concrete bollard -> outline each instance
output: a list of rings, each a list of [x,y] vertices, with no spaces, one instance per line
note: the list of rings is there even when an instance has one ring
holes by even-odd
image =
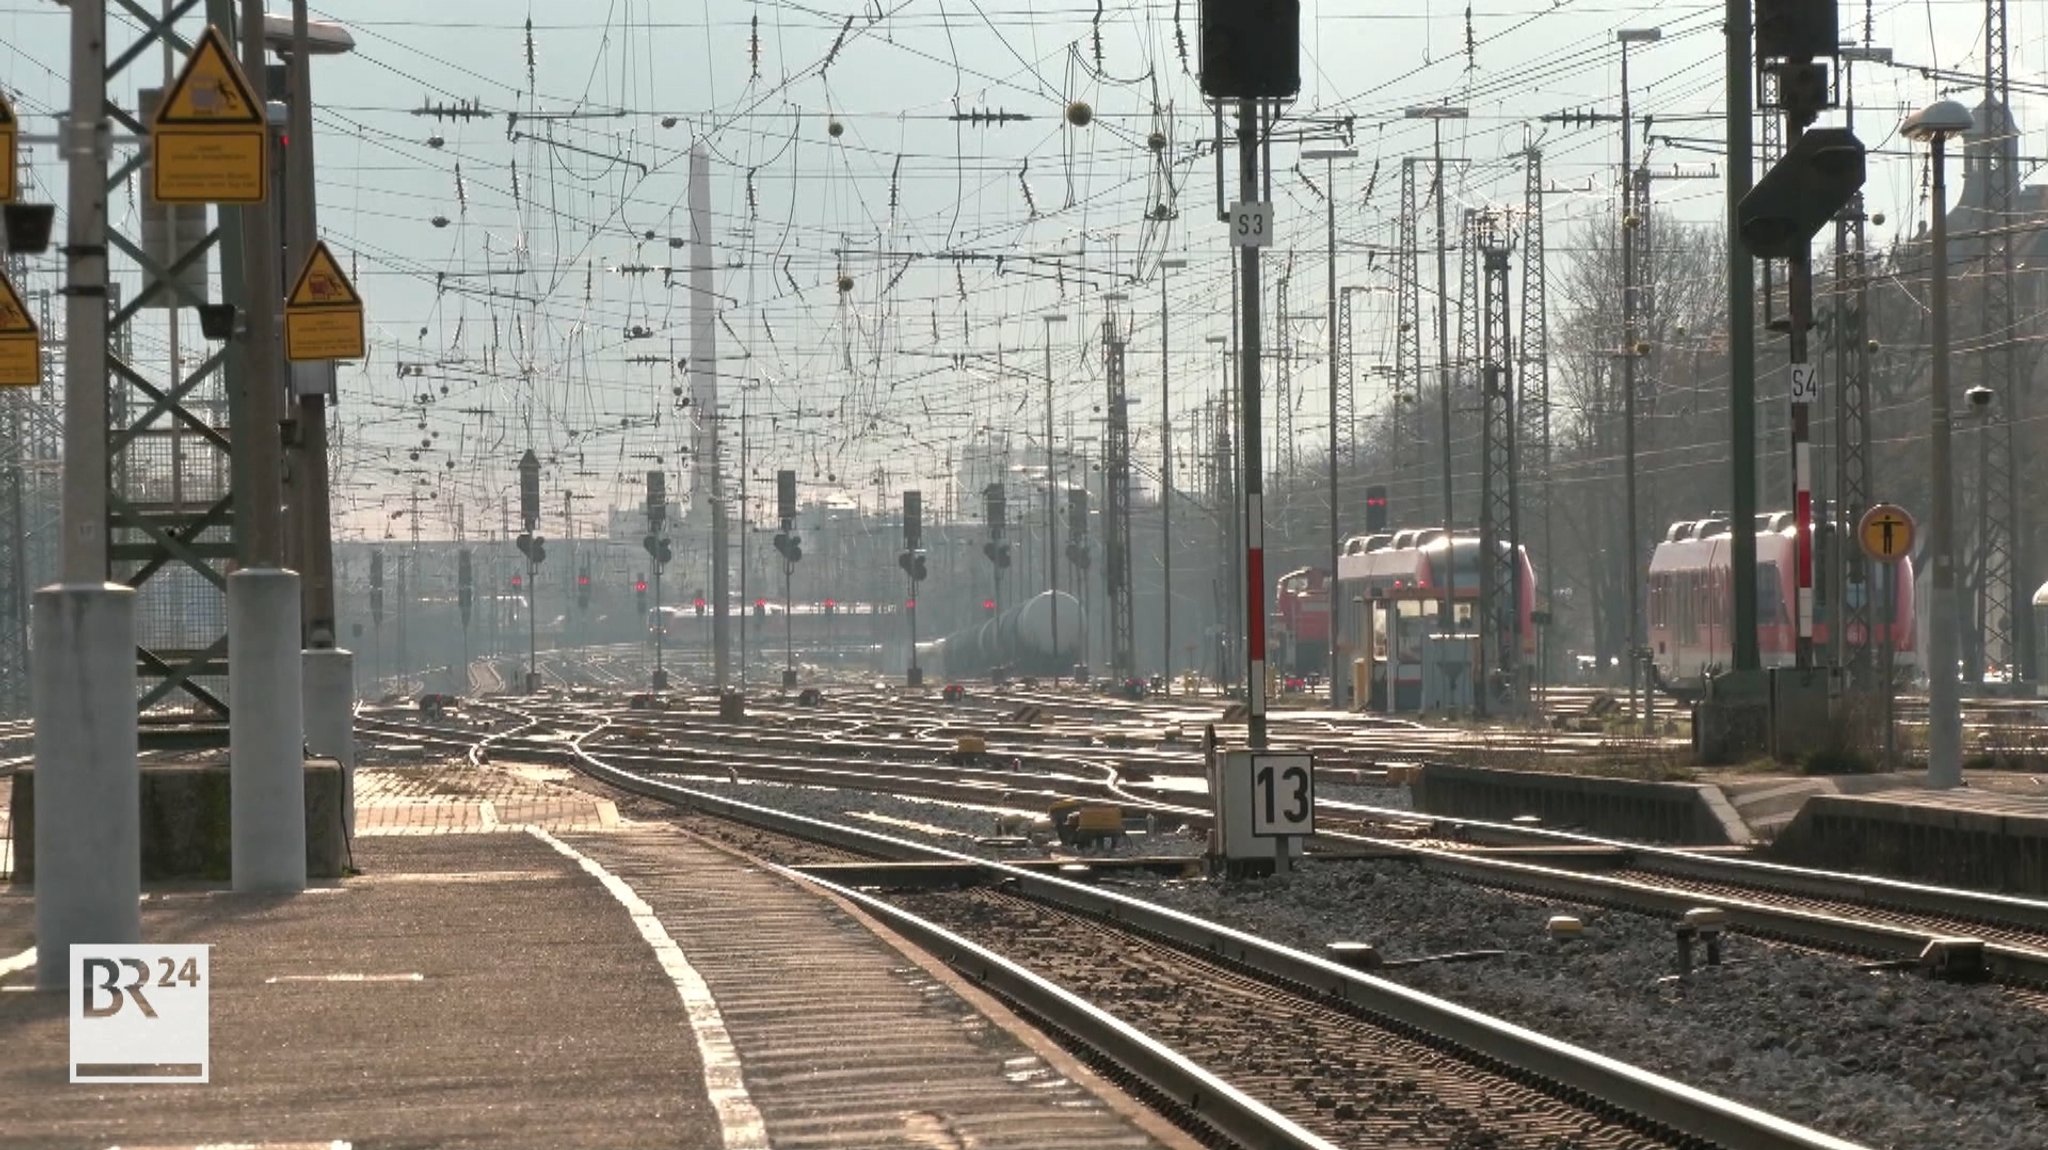
[[[1722,945],[1726,924],[1726,913],[1719,908],[1701,907],[1686,911],[1684,922],[1696,929],[1701,940],[1705,945],[1707,965],[1716,966],[1722,964]]]
[[[37,662],[33,679],[36,775],[34,864],[38,988],[59,989],[68,986],[70,946],[78,943],[133,944],[140,942],[140,786],[134,674],[134,591],[114,584],[59,584],[34,593],[33,631]]]
[[[307,885],[304,801],[304,722],[298,574],[277,568],[253,568],[232,572],[227,578],[230,661],[230,828],[232,885],[234,890],[295,893]]]
[[[303,679],[302,694],[306,751],[313,757],[334,758],[341,766],[343,777],[342,797],[345,833],[352,838],[354,829],[353,783],[356,766],[355,744],[353,732],[354,669],[352,652],[338,649],[307,649],[302,652]]]

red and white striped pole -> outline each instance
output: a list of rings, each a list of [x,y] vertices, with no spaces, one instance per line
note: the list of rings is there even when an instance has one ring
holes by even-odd
[[[1806,668],[1813,666],[1814,565],[1811,452],[1809,423],[1812,404],[1818,397],[1818,376],[1813,365],[1795,362],[1792,366],[1791,443],[1793,467],[1797,581],[1796,604],[1797,646],[1797,667]]]
[[[1266,605],[1263,557],[1264,530],[1262,488],[1260,243],[1242,244],[1241,275],[1242,313],[1240,387],[1240,435],[1245,511],[1248,684],[1248,744],[1255,751],[1267,747]],[[1239,102],[1240,195],[1243,202],[1255,202],[1259,194],[1259,112],[1255,100],[1245,99]]]

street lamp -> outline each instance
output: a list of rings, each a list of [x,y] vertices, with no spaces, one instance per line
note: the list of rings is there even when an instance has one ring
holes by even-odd
[[[1301,153],[1303,160],[1323,159],[1326,165],[1327,241],[1327,301],[1329,354],[1328,375],[1328,410],[1329,418],[1327,467],[1330,492],[1328,517],[1330,558],[1326,587],[1330,602],[1330,626],[1334,628],[1337,568],[1341,545],[1338,490],[1338,456],[1339,442],[1338,381],[1339,377],[1337,316],[1336,251],[1334,163],[1339,159],[1351,159],[1357,156],[1356,149],[1308,149]],[[1338,655],[1334,629],[1327,642],[1328,688],[1330,705],[1335,710],[1340,704]]]
[[[1661,28],[1620,29],[1615,36],[1621,46],[1622,212],[1621,256],[1623,265],[1622,333],[1625,515],[1627,610],[1626,641],[1631,720],[1647,718],[1647,695],[1642,682],[1643,639],[1640,620],[1642,580],[1637,497],[1636,404],[1635,374],[1638,340],[1635,326],[1639,286],[1635,282],[1634,235],[1641,221],[1635,218],[1631,151],[1632,119],[1628,73],[1629,45],[1636,43],[1649,43],[1661,40]]]
[[[1044,440],[1046,465],[1045,478],[1045,542],[1053,663],[1053,682],[1056,687],[1060,678],[1057,579],[1056,517],[1054,504],[1053,395],[1051,332],[1052,325],[1066,322],[1069,317],[1062,313],[1050,313],[1040,316],[1044,324],[1045,400]]]
[[[1173,673],[1171,500],[1172,486],[1170,405],[1169,320],[1166,271],[1185,268],[1188,262],[1182,258],[1161,258],[1160,265],[1161,369],[1161,402],[1159,416],[1161,441],[1160,506],[1162,521],[1162,657],[1161,672],[1166,694],[1171,695]]]
[[[1948,138],[1971,130],[1974,120],[1969,110],[1956,101],[1942,100],[1908,116],[1899,129],[1906,138],[1931,145],[1931,277],[1930,308],[1932,320],[1931,475],[1930,541],[1932,566],[1929,601],[1929,787],[1961,786],[1961,729],[1957,674],[1950,408],[1948,304],[1949,277],[1946,214],[1945,145]]]
[[[1469,118],[1468,109],[1459,106],[1433,105],[1405,109],[1405,118],[1431,120],[1434,131],[1434,159],[1431,194],[1435,202],[1438,317],[1437,331],[1439,356],[1441,453],[1446,557],[1443,600],[1438,625],[1447,634],[1455,628],[1456,565],[1454,560],[1455,520],[1452,443],[1453,410],[1450,371],[1446,211],[1444,193],[1442,143],[1442,124],[1445,120]]]

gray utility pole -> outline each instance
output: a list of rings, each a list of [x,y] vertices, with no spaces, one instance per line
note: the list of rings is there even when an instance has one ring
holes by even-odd
[[[1932,505],[1929,510],[1931,554],[1928,638],[1929,707],[1928,786],[1942,788],[1961,786],[1961,725],[1957,661],[1951,427],[1948,240],[1946,214],[1945,146],[1948,138],[1968,132],[1974,122],[1968,108],[1945,99],[1907,118],[1899,130],[1907,139],[1931,143],[1931,276],[1930,307],[1932,331],[1930,454]]]
[[[1662,38],[1660,28],[1620,29],[1615,36],[1621,47],[1621,178],[1623,209],[1621,244],[1624,279],[1621,359],[1623,366],[1623,381],[1626,563],[1623,571],[1627,589],[1626,657],[1632,720],[1647,719],[1647,699],[1643,682],[1644,637],[1641,604],[1642,588],[1646,575],[1640,540],[1641,528],[1637,494],[1636,419],[1636,369],[1639,342],[1636,324],[1639,285],[1636,278],[1635,233],[1641,221],[1635,215],[1632,151],[1632,117],[1628,68],[1630,44],[1654,42]]]
[[[687,363],[691,404],[694,412],[692,514],[706,523],[710,535],[711,593],[714,680],[717,690],[724,693],[730,682],[729,511],[722,483],[719,390],[717,362],[717,298],[713,283],[715,252],[712,240],[708,151],[701,141],[692,146],[689,163],[689,215],[691,234],[689,277],[691,316],[689,355]]]
[[[140,830],[133,636],[135,593],[107,583],[107,491],[106,198],[109,136],[106,118],[106,22],[103,0],[73,0],[71,7],[71,101],[64,148],[68,161],[65,259],[67,308],[61,583],[37,591],[34,602],[36,763],[35,816],[43,832],[36,842],[37,987],[48,990],[68,986],[71,945],[139,943]]]
[[[1434,134],[1432,196],[1435,201],[1436,234],[1438,371],[1440,387],[1440,421],[1445,547],[1444,595],[1438,625],[1446,634],[1455,631],[1456,566],[1454,561],[1455,519],[1453,455],[1453,405],[1449,323],[1448,244],[1442,144],[1442,125],[1445,120],[1468,118],[1468,109],[1456,106],[1434,105],[1406,109],[1406,117],[1431,120]]]
[[[300,579],[284,566],[282,459],[283,360],[278,319],[282,301],[278,264],[280,248],[274,213],[260,203],[239,210],[245,288],[236,306],[248,317],[239,339],[245,369],[230,385],[238,569],[226,577],[229,641],[231,882],[237,891],[297,892],[306,886],[303,759],[305,739]],[[265,20],[262,0],[244,0],[241,10],[242,63],[259,116],[267,106]]]
[[[327,406],[334,387],[334,367],[330,361],[292,367],[296,433],[291,449],[294,460],[289,503],[296,516],[288,528],[295,535],[302,559],[302,607],[307,649],[332,649],[336,643],[327,425]],[[288,38],[271,18],[270,44],[288,59],[289,146],[285,150],[285,246],[288,283],[306,263],[318,236],[310,58],[316,54],[342,54],[354,48],[353,38],[342,26],[323,22],[316,27],[308,18],[308,0],[293,0]]]
[[[1752,121],[1753,109],[1751,0],[1726,0],[1723,25],[1728,41],[1725,58],[1727,180],[1725,193],[1727,302],[1729,331],[1731,459],[1732,670],[1740,681],[1734,684],[1739,696],[1752,703],[1762,701],[1765,688],[1757,674],[1762,671],[1757,630],[1756,550],[1754,525],[1756,510],[1756,395],[1753,260],[1741,237],[1740,202],[1753,185]]]
[[[344,810],[352,819],[355,754],[353,730],[354,678],[353,655],[338,648],[335,602],[326,406],[335,384],[334,364],[329,361],[292,365],[295,415],[287,494],[289,538],[299,556],[304,727],[308,752],[338,759],[344,771]],[[305,265],[318,238],[310,59],[315,54],[339,54],[353,49],[353,39],[342,26],[323,22],[317,30],[308,17],[308,0],[294,0],[287,38],[275,19],[265,17],[270,45],[285,55],[288,63],[289,146],[285,150],[285,241],[289,283]],[[465,629],[465,664],[454,689],[466,694],[468,679]]]
[[[1235,405],[1232,392],[1230,336],[1210,335],[1204,340],[1218,351],[1221,370],[1221,419],[1216,441],[1210,448],[1218,453],[1217,484],[1212,496],[1218,523],[1223,525],[1227,556],[1227,587],[1217,619],[1222,646],[1218,657],[1218,683],[1227,686],[1233,684],[1238,663],[1239,611],[1244,600],[1241,565],[1244,551],[1240,536],[1241,528],[1235,478],[1237,474]]]
[[[1167,695],[1172,693],[1173,667],[1172,506],[1173,487],[1170,368],[1169,350],[1170,324],[1167,289],[1167,271],[1186,268],[1187,260],[1179,258],[1163,258],[1160,262],[1161,375],[1159,420],[1161,441],[1160,506],[1162,525],[1162,637],[1162,655],[1161,672]]]
[[[1060,678],[1060,640],[1057,565],[1059,553],[1056,536],[1053,388],[1051,330],[1053,324],[1066,322],[1066,314],[1046,314],[1041,316],[1044,327],[1045,396],[1044,444],[1045,466],[1045,541],[1047,584],[1050,605],[1051,641],[1054,664],[1053,682],[1056,686]]]
[[[1328,370],[1329,383],[1328,406],[1329,419],[1327,473],[1329,488],[1328,524],[1330,557],[1326,582],[1330,604],[1329,624],[1332,629],[1327,644],[1328,702],[1333,709],[1343,706],[1344,693],[1340,684],[1338,648],[1334,631],[1336,620],[1336,577],[1342,542],[1338,489],[1340,442],[1351,429],[1340,425],[1340,372],[1349,369],[1347,364],[1340,363],[1337,290],[1336,191],[1334,180],[1334,161],[1356,158],[1356,149],[1309,149],[1300,153],[1304,160],[1323,159],[1326,164],[1327,310],[1330,351]]]

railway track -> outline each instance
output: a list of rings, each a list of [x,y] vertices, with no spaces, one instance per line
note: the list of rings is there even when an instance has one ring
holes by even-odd
[[[1484,885],[1677,919],[1702,905],[1722,909],[1735,929],[1860,957],[1896,961],[1917,960],[1934,938],[1980,938],[1986,975],[2017,988],[2048,988],[2048,904],[1661,849],[1574,834],[1345,804],[1326,804],[1328,828],[1315,845],[1326,851],[1403,855],[1426,869]],[[817,731],[776,731],[673,712],[633,712],[618,722],[598,718],[588,705],[545,704],[522,716],[526,725],[489,736],[496,753],[570,761],[562,731],[583,732],[588,745],[622,768],[652,775],[689,773],[900,794],[996,809],[1041,810],[1060,798],[1111,799],[1131,809],[1200,828],[1209,818],[1202,808],[1132,793],[1119,776],[1136,757],[1149,774],[1163,769],[1159,756],[1123,748],[1088,747],[1086,757],[1021,748],[1045,769],[1021,772],[963,767],[937,761],[952,730],[940,716],[905,714],[903,707],[866,707],[857,717],[791,712]],[[1495,844],[1551,844],[1587,851],[1573,867],[1493,855],[1447,839],[1476,837]],[[625,725],[662,734],[658,745],[620,743],[618,729]],[[451,751],[468,746],[465,732],[442,731],[419,735]],[[892,737],[874,737],[873,723],[893,722]],[[833,754],[820,753],[819,730],[829,732]],[[389,728],[415,735],[420,729],[401,723]],[[1009,754],[1011,745],[997,740],[991,746]]]
[[[864,890],[887,881],[867,863],[808,864],[799,872],[879,915],[1055,1030],[1145,1082],[1151,1092],[1248,1145],[1324,1146],[1363,1136],[1413,1146],[1629,1147],[1687,1146],[1845,1148],[1844,1143],[1304,955],[1079,884],[688,789],[613,764],[583,736],[572,743],[585,768],[608,784],[844,851],[899,860],[941,861],[978,880],[967,893],[944,897],[927,891],[889,901]],[[989,938],[967,938],[919,902],[948,897],[1010,909]],[[1215,1001],[1228,1019],[1218,1022],[1187,1006],[1194,1001]],[[1204,1072],[1205,1058],[1230,1067],[1227,1084]],[[1244,1065],[1263,1035],[1272,1053]],[[1278,1019],[1292,1020],[1301,1032],[1274,1028]],[[1389,1085],[1385,1075],[1397,1067],[1405,1076]]]

